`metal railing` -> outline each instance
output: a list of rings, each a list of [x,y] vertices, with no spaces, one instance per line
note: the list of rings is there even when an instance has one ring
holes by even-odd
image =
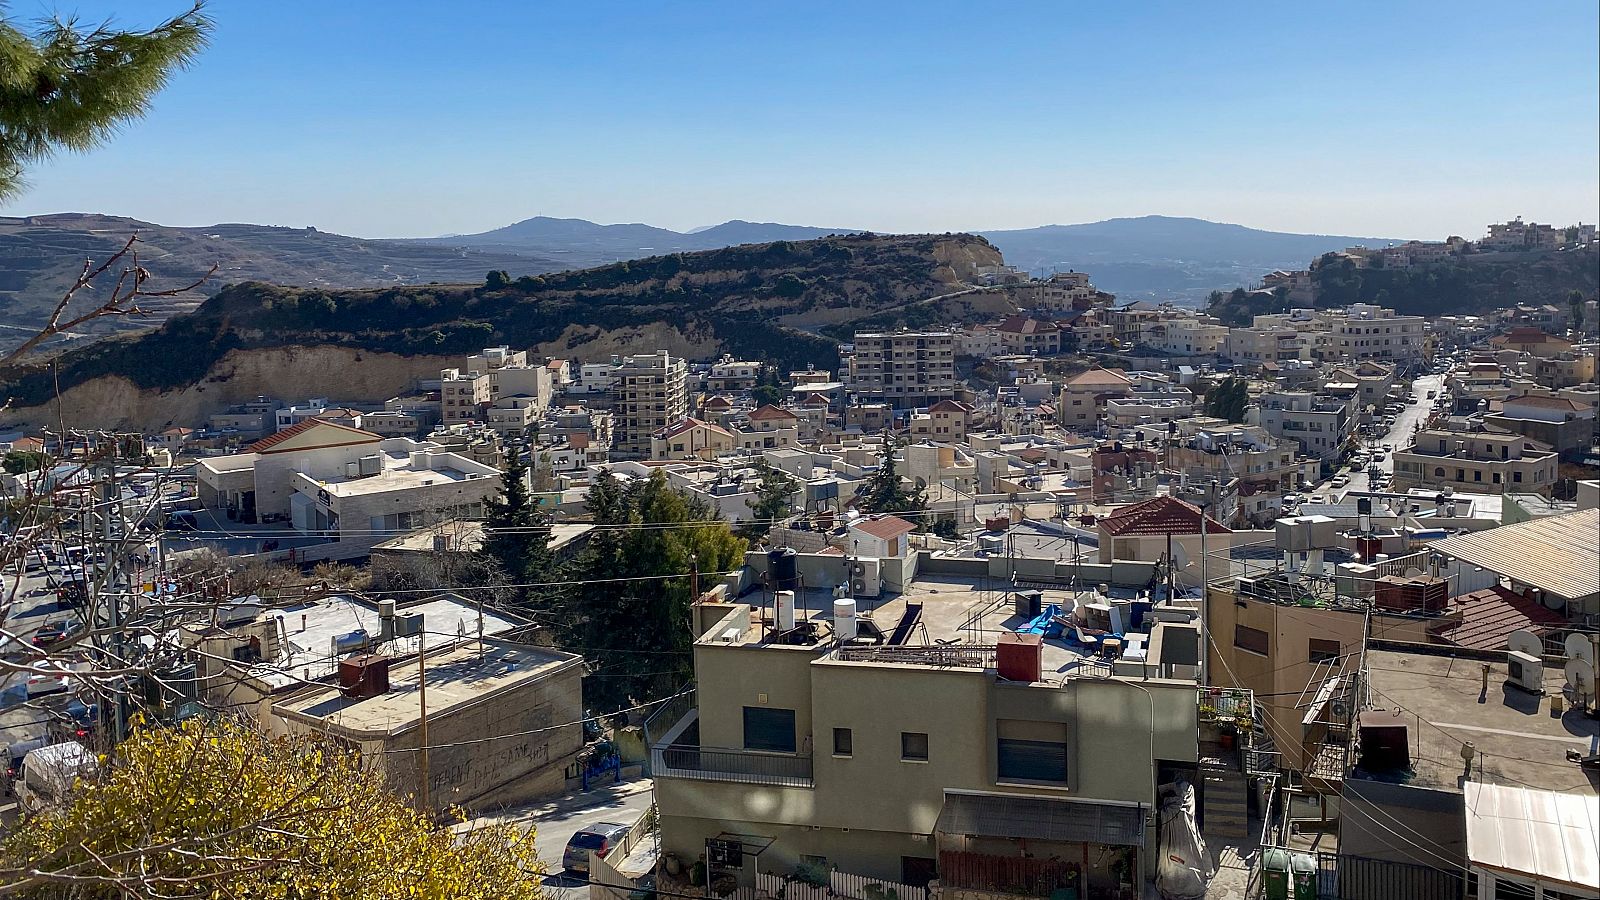
[[[996,666],[996,648],[992,645],[934,645],[918,646],[871,646],[859,647],[841,646],[833,656],[840,661],[890,663],[947,667],[992,668]]]
[[[812,759],[809,754],[784,754],[726,748],[713,748],[690,745],[669,745],[652,748],[652,774],[658,778],[681,778],[738,783],[808,787],[813,786]]]

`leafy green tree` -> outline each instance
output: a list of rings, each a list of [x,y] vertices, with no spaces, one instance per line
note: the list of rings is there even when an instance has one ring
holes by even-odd
[[[24,167],[44,160],[59,149],[82,152],[100,145],[121,126],[145,115],[152,97],[165,86],[173,73],[191,64],[206,44],[213,25],[198,3],[191,10],[147,31],[126,31],[104,26],[85,31],[72,21],[54,20],[30,34],[0,8],[0,200],[20,192]]]
[[[718,575],[738,567],[748,544],[729,529],[709,503],[670,486],[664,473],[657,469],[647,478],[624,486],[608,474],[596,478],[588,493],[588,507],[598,527],[567,577],[583,583],[567,596],[553,618],[562,642],[583,648],[592,668],[585,685],[585,700],[592,707],[617,707],[664,695],[692,677],[690,571],[702,572],[700,588],[707,591]]]
[[[858,496],[858,508],[870,514],[918,512],[928,508],[925,493],[919,489],[908,489],[901,484],[894,456],[899,445],[886,435],[879,465]]]
[[[484,526],[485,536],[480,553],[491,559],[515,584],[525,584],[547,580],[554,570],[549,545],[551,530],[549,518],[539,511],[528,490],[527,479],[528,469],[517,452],[513,450],[502,473],[503,490],[501,497],[489,500]],[[522,605],[537,605],[541,593],[530,589],[515,592]]]
[[[1566,298],[1570,311],[1570,322],[1573,329],[1582,332],[1584,325],[1585,299],[1583,293],[1577,290],[1570,290]]]
[[[505,270],[493,270],[487,273],[485,284],[485,288],[489,290],[502,290],[513,284],[509,275]]]
[[[0,464],[5,472],[14,475],[38,470],[45,464],[46,458],[44,453],[36,451],[9,451],[4,456]]]
[[[752,400],[758,405],[778,405],[784,397],[784,392],[779,382],[777,363],[767,359],[763,365],[757,377],[757,382],[750,392]]]
[[[959,529],[956,520],[953,516],[945,515],[937,518],[930,529],[934,535],[947,540],[958,540],[960,536]]]
[[[1206,415],[1218,418],[1223,418],[1233,423],[1243,423],[1249,406],[1248,383],[1243,379],[1231,376],[1216,384],[1206,396],[1204,409]]]
[[[774,468],[767,463],[764,458],[758,458],[755,466],[760,478],[756,489],[757,499],[750,505],[753,519],[742,531],[743,536],[752,541],[766,534],[776,521],[788,516],[792,510],[791,499],[800,486],[798,480],[783,470]]]
[[[65,898],[199,897],[405,900],[431,898],[541,900],[543,868],[535,852],[533,832],[510,826],[488,826],[465,832],[435,824],[388,790],[380,770],[363,766],[359,754],[314,736],[272,738],[232,718],[196,718],[174,728],[143,727],[116,748],[100,778],[79,782],[65,806],[29,816],[0,843],[0,890],[11,896],[41,900]]]

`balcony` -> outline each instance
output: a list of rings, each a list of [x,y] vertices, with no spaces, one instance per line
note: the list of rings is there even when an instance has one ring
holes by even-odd
[[[731,783],[807,787],[813,787],[812,760],[810,754],[782,754],[727,748],[715,748],[684,744],[653,747],[652,752],[652,774],[658,778],[683,778]]]

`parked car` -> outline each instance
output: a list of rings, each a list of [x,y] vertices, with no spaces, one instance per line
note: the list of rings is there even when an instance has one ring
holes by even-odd
[[[1385,453],[1394,451],[1394,445],[1391,443],[1385,443],[1382,445],[1382,449]]]
[[[628,825],[613,823],[599,823],[580,830],[572,835],[563,852],[562,862],[564,870],[587,874],[589,870],[589,855],[591,851],[604,858],[614,849],[620,845],[630,829]]]
[[[1330,483],[1332,487],[1337,489],[1346,487],[1350,482],[1349,476],[1341,474],[1333,478]]]

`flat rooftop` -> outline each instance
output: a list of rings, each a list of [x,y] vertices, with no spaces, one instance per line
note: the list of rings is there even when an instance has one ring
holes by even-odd
[[[262,614],[281,618],[285,640],[284,651],[278,659],[251,667],[249,673],[276,688],[311,680],[319,680],[335,673],[340,660],[364,651],[334,653],[334,639],[362,630],[375,641],[381,631],[376,604],[352,595],[335,595]],[[397,606],[397,615],[422,614],[429,642],[441,644],[458,636],[477,636],[479,608],[466,599],[449,593]],[[502,635],[527,623],[519,619],[483,610],[483,633],[488,636]],[[414,652],[415,638],[401,638],[398,642]]]
[[[1586,772],[1564,758],[1569,749],[1586,754],[1600,753],[1600,722],[1573,710],[1569,701],[1560,717],[1551,713],[1551,697],[1562,693],[1565,680],[1562,666],[1546,665],[1542,697],[1506,683],[1506,663],[1492,662],[1487,694],[1482,691],[1481,659],[1371,649],[1366,656],[1369,685],[1375,707],[1401,710],[1398,720],[1409,726],[1413,773],[1407,783],[1438,788],[1457,788],[1463,772],[1461,749],[1466,741],[1476,745],[1473,780],[1592,795],[1600,792],[1600,773]]]
[[[1004,580],[938,575],[917,578],[900,594],[887,593],[879,598],[858,598],[858,618],[870,621],[886,638],[896,630],[910,604],[922,605],[920,621],[905,641],[904,647],[994,647],[1003,632],[1013,632],[1027,625],[1030,618],[1016,613],[1016,595]],[[797,621],[815,621],[823,640],[809,645],[789,645],[778,641],[770,625],[760,624],[771,617],[771,594],[760,590],[739,599],[753,608],[750,624],[738,645],[810,650],[826,646],[832,635],[832,591],[807,590],[797,597]],[[1046,680],[1072,674],[1085,667],[1087,660],[1100,658],[1070,638],[1070,630],[1060,637],[1043,637],[1042,669]],[[1041,588],[1044,609],[1056,604],[1066,616],[1073,608],[1076,595],[1088,602],[1095,600],[1092,589],[1078,592],[1066,587]],[[1133,591],[1113,588],[1111,598],[1131,601]],[[700,639],[705,644],[719,643],[715,630]],[[1142,630],[1127,628],[1129,634],[1148,632],[1148,620]]]
[[[488,639],[481,647],[474,639],[426,658],[426,682],[430,715],[439,715],[459,704],[476,701],[490,693],[545,676],[563,667],[581,665],[581,657],[552,650]],[[390,734],[415,725],[420,716],[418,667],[415,655],[394,661],[390,670],[390,691],[379,696],[356,699],[346,697],[336,685],[314,688],[273,705],[276,712],[324,720],[327,724],[356,731]]]
[[[374,551],[419,552],[431,552],[435,550],[434,540],[436,536],[445,535],[449,550],[457,552],[474,552],[482,546],[484,523],[473,521],[453,521],[418,529],[374,546]],[[592,531],[593,525],[582,523],[558,523],[552,525],[550,547],[551,551],[558,551]]]

